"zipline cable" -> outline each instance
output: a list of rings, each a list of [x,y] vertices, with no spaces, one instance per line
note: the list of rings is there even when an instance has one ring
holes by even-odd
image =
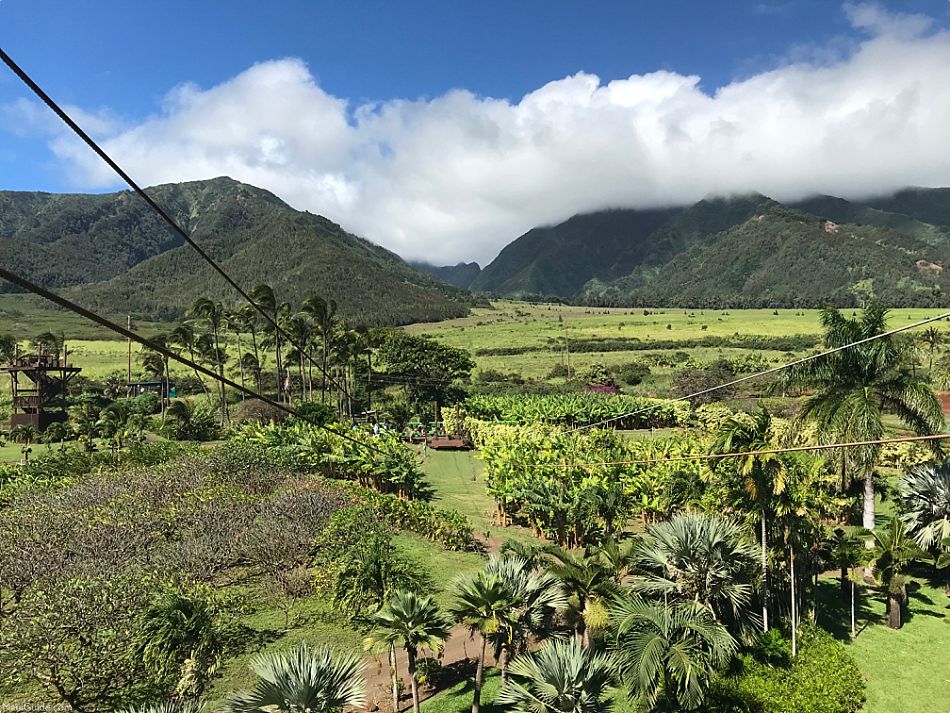
[[[171,350],[164,345],[148,339],[57,294],[45,289],[14,273],[0,266],[0,278],[56,304],[64,308],[168,358],[178,362],[217,381],[264,402],[290,415],[294,416],[345,440],[356,444],[380,455],[387,456],[385,452],[348,435],[336,431],[326,425],[315,421],[291,407],[258,393],[191,360]]]
[[[671,399],[665,399],[640,409],[592,423],[570,429],[562,432],[567,434],[591,428],[595,428],[660,408],[668,404],[682,401],[686,401],[768,375],[778,373],[786,369],[834,354],[879,339],[887,337],[934,322],[949,318],[950,312],[946,312],[939,315],[921,320],[905,326],[899,327],[834,348],[798,359],[788,363],[751,374],[679,397]]]
[[[316,360],[284,330],[279,325],[277,319],[260,306],[197,242],[126,173],[52,98],[0,47],[0,58],[28,87],[41,100],[85,143],[151,207],[170,228],[199,254],[202,259],[208,264],[255,309],[299,352],[305,355],[311,363],[317,367],[326,379],[340,390],[349,398],[347,390],[330,376]]]

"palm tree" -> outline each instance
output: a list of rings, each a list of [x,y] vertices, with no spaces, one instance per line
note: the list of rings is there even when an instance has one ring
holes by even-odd
[[[873,558],[870,564],[871,570],[879,575],[888,597],[888,627],[896,629],[902,627],[902,610],[907,598],[906,589],[906,579],[902,574],[907,565],[921,556],[922,552],[909,534],[900,518],[894,517],[881,527],[870,532],[873,544]]]
[[[929,463],[915,466],[902,478],[900,485],[900,502],[903,513],[901,518],[920,548],[937,555],[942,548],[941,543],[950,536],[950,463]],[[945,583],[945,590],[950,592],[950,580]]]
[[[612,703],[602,700],[613,677],[613,661],[605,653],[595,653],[583,648],[576,639],[568,640],[553,640],[536,652],[522,654],[513,661],[510,668],[511,677],[505,682],[496,703],[513,706],[509,709],[518,713],[608,713],[612,708]]]
[[[840,569],[840,586],[842,597],[847,597],[850,589],[851,619],[851,633],[853,639],[856,635],[855,626],[855,601],[856,587],[853,577],[849,576],[850,570],[858,564],[861,547],[861,539],[852,532],[840,527],[834,529],[830,536],[824,542],[824,549],[830,558]]]
[[[481,692],[483,683],[486,650],[489,639],[502,629],[510,615],[514,604],[514,593],[508,583],[481,570],[473,575],[456,579],[453,585],[455,601],[450,613],[461,623],[467,626],[472,636],[478,635],[481,640],[475,677],[472,713],[479,713]]]
[[[276,378],[276,397],[278,401],[282,400],[282,385],[281,378],[282,364],[281,341],[280,331],[273,326],[278,323],[278,314],[279,308],[273,288],[265,284],[260,284],[251,289],[249,294],[256,304],[272,321],[265,322],[262,326],[262,331],[269,337],[275,348]]]
[[[259,679],[251,689],[232,694],[223,708],[228,713],[339,713],[346,706],[363,706],[365,699],[365,681],[361,672],[362,663],[359,657],[351,653],[335,653],[325,646],[312,649],[304,643],[289,652],[259,655],[249,666]]]
[[[190,361],[197,363],[196,351],[198,338],[192,326],[187,323],[176,326],[169,335],[169,341],[184,350],[187,350]],[[209,394],[207,387],[200,375],[199,371],[195,368],[194,373],[197,380],[205,394]]]
[[[931,550],[938,546],[943,539],[950,536],[950,463],[926,463],[913,467],[900,481],[900,500],[903,513],[901,517],[919,546],[925,550]]]
[[[556,612],[567,605],[567,594],[560,580],[550,573],[535,571],[526,559],[513,555],[493,556],[485,566],[485,572],[507,582],[512,591],[513,598],[511,611],[503,621],[498,631],[492,636],[496,659],[500,662],[503,682],[507,679],[510,660],[515,654],[526,651],[530,639],[538,640],[547,637],[553,631],[553,622]]]
[[[753,585],[757,571],[755,547],[746,541],[740,525],[719,516],[700,513],[689,513],[675,516],[668,521],[649,525],[634,553],[634,564],[641,576],[633,584],[634,590],[650,597],[663,597],[664,603],[693,601],[707,608],[714,618],[736,633],[743,633],[758,622],[749,608],[753,597]]]
[[[213,350],[206,350],[206,352],[214,355],[213,363],[217,368],[219,379],[219,393],[221,413],[221,424],[225,423],[228,417],[226,392],[224,382],[225,353],[221,346],[220,333],[226,318],[226,312],[222,305],[204,297],[200,297],[194,301],[189,311],[192,316],[206,321],[210,329],[213,342]]]
[[[879,440],[884,435],[883,415],[893,413],[910,429],[921,435],[936,433],[943,426],[944,418],[940,404],[929,384],[914,374],[910,343],[894,337],[886,337],[846,349],[785,371],[781,384],[783,388],[801,387],[815,389],[816,393],[807,400],[799,416],[800,421],[816,423],[822,442],[845,442]],[[887,309],[875,302],[866,306],[860,318],[848,319],[837,310],[824,310],[821,314],[825,346],[830,348],[843,346],[885,332]],[[874,472],[880,453],[880,445],[853,447],[850,453],[841,453],[842,490],[847,486],[849,465],[864,482],[862,525],[869,531],[875,528]]]
[[[620,591],[614,571],[610,570],[592,548],[580,556],[559,548],[550,548],[549,553],[554,560],[548,567],[548,571],[560,579],[570,596],[568,618],[574,621],[575,635],[581,642],[585,648],[590,648],[592,641],[592,632],[602,629],[606,626],[608,617],[605,602]]]
[[[785,466],[778,454],[755,455],[744,455],[713,461],[715,470],[720,472],[727,467],[733,468],[740,479],[742,489],[759,514],[762,616],[763,631],[768,631],[768,598],[767,520],[772,496],[780,494],[785,488]],[[711,451],[718,454],[767,450],[774,445],[771,414],[762,406],[754,415],[738,414],[727,419],[718,430]]]
[[[662,701],[671,709],[693,710],[701,705],[713,676],[728,664],[737,651],[737,642],[720,622],[716,620],[708,608],[696,602],[681,602],[668,606],[652,603],[634,595],[618,600],[611,613],[616,626],[615,648],[621,680],[627,682],[630,696],[652,710]]]
[[[921,343],[928,347],[929,355],[929,362],[928,369],[931,370],[933,369],[934,356],[936,352],[943,344],[945,340],[945,334],[935,326],[930,326],[921,333],[920,338]]]
[[[178,592],[166,592],[156,596],[143,615],[137,635],[138,639],[137,653],[149,667],[163,677],[175,674],[179,675],[176,693],[196,699],[201,695],[209,677],[217,667],[222,643],[215,607],[209,599],[184,595]]]
[[[337,325],[337,303],[333,300],[326,300],[319,296],[312,296],[305,300],[302,306],[302,311],[310,315],[313,320],[315,330],[320,336],[322,344],[321,362],[322,366],[321,389],[321,403],[325,403],[327,388],[327,382],[330,353],[333,339]]]
[[[396,590],[389,600],[372,618],[376,632],[368,643],[382,645],[389,649],[395,646],[403,646],[407,654],[414,713],[420,713],[420,701],[416,671],[417,654],[420,648],[427,648],[433,651],[439,651],[450,634],[451,620],[439,608],[434,599],[428,596],[421,596],[407,590]],[[394,711],[399,709],[394,685]]]
[[[47,426],[43,435],[45,442],[49,445],[58,441],[61,448],[64,448],[64,444],[70,433],[69,428],[65,423],[59,422],[53,422]]]

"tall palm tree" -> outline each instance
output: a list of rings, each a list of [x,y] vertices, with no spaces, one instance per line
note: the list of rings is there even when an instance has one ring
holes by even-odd
[[[900,518],[893,517],[881,527],[870,532],[873,544],[873,558],[870,565],[872,571],[879,576],[888,596],[888,627],[897,629],[902,626],[902,611],[907,598],[906,589],[906,579],[902,573],[910,563],[921,556],[922,552],[914,540],[909,534]]]
[[[611,702],[602,700],[613,678],[613,661],[605,653],[595,653],[583,648],[576,639],[568,640],[552,640],[536,652],[522,654],[513,661],[510,671],[511,677],[504,683],[496,703],[511,706],[510,710],[520,713],[608,713],[612,708]]]
[[[477,661],[472,708],[472,713],[479,713],[481,693],[484,677],[485,657],[489,639],[505,626],[514,606],[514,593],[508,583],[483,571],[479,571],[473,575],[457,579],[453,584],[455,601],[450,611],[457,621],[467,626],[471,635],[480,637],[480,647]]]
[[[187,350],[189,358],[194,364],[198,362],[196,351],[198,337],[190,323],[186,322],[175,327],[169,335],[169,339],[170,343],[178,346],[183,350]],[[194,370],[194,375],[205,394],[209,393],[207,387],[202,379],[199,371]]]
[[[933,370],[934,355],[945,342],[945,333],[935,326],[932,325],[923,331],[920,336],[921,343],[927,347],[929,352],[929,360],[928,369]]]
[[[189,314],[193,317],[206,322],[210,330],[213,343],[213,353],[215,357],[214,361],[219,377],[218,387],[221,412],[221,424],[225,423],[228,417],[226,392],[223,380],[225,363],[224,351],[221,346],[220,333],[225,323],[227,313],[221,303],[217,303],[205,297],[200,297],[194,301],[189,310]]]
[[[634,553],[634,565],[640,576],[632,585],[634,590],[650,597],[662,597],[665,603],[694,601],[708,609],[715,619],[737,634],[744,633],[758,622],[750,608],[757,569],[755,548],[745,537],[739,525],[720,516],[701,513],[679,514],[667,521],[649,525]]]
[[[338,321],[336,316],[337,310],[337,303],[333,300],[326,300],[319,296],[314,295],[306,299],[302,306],[302,311],[308,314],[312,317],[316,331],[320,336],[322,344],[321,355],[322,374],[321,379],[321,403],[325,403],[328,383],[327,378],[331,348]]]
[[[228,713],[337,713],[347,706],[362,706],[365,701],[365,681],[361,672],[362,663],[359,657],[350,653],[335,653],[326,647],[310,648],[307,644],[302,644],[289,652],[260,655],[249,666],[259,679],[251,689],[231,694],[223,709]]]
[[[279,307],[275,292],[271,286],[261,283],[250,290],[250,296],[261,309],[273,321],[266,321],[262,323],[261,330],[275,348],[276,379],[276,400],[281,401],[283,392],[281,376],[282,368],[282,355],[281,346],[282,342],[280,332],[274,325],[279,322]]]
[[[397,590],[376,614],[371,618],[376,630],[370,641],[387,647],[400,646],[406,649],[414,713],[420,713],[420,701],[416,668],[418,652],[420,648],[427,648],[433,651],[439,651],[449,635],[452,623],[450,618],[441,611],[432,597],[418,595],[408,590]]]
[[[807,400],[799,416],[800,421],[816,423],[822,443],[880,440],[884,433],[883,416],[887,413],[893,413],[910,429],[921,435],[936,433],[943,426],[944,418],[940,404],[929,384],[914,373],[910,343],[897,337],[885,337],[843,350],[785,371],[780,384],[783,388],[812,388],[817,392]],[[821,314],[825,347],[837,348],[887,331],[887,309],[875,302],[865,307],[860,318],[845,318],[838,310],[823,310]],[[843,490],[849,480],[850,469],[864,482],[862,524],[869,531],[875,528],[874,472],[880,455],[880,445],[853,447],[840,456]]]
[[[696,602],[682,602],[667,606],[647,601],[634,595],[619,600],[611,612],[616,628],[615,648],[621,680],[626,681],[630,696],[652,711],[661,701],[674,710],[694,710],[702,704],[713,676],[727,666],[738,650],[737,642],[707,608]]]
[[[768,631],[768,577],[767,532],[771,498],[784,490],[786,473],[783,460],[776,454],[749,454],[713,461],[713,469],[721,473],[724,468],[732,468],[739,477],[743,491],[759,514],[762,616],[763,631]],[[754,415],[738,414],[727,419],[718,430],[711,451],[718,454],[747,452],[767,450],[774,445],[771,414],[762,406]]]
[[[539,640],[550,635],[554,627],[553,622],[556,612],[567,605],[567,594],[560,580],[548,572],[536,571],[525,558],[509,555],[493,556],[485,566],[485,572],[508,583],[513,593],[512,610],[492,638],[494,643],[496,660],[500,661],[503,682],[507,679],[510,661],[515,654],[526,650],[530,639]]]

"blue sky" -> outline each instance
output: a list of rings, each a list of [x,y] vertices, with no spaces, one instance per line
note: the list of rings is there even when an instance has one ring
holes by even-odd
[[[0,44],[56,99],[69,106],[145,182],[197,178],[223,171],[267,186],[297,206],[323,213],[403,253],[424,252],[439,235],[451,235],[445,258],[486,257],[521,229],[571,211],[598,208],[598,198],[564,180],[514,202],[473,183],[472,168],[493,151],[512,157],[570,124],[576,110],[541,129],[524,127],[537,112],[522,101],[552,82],[570,82],[557,87],[556,107],[574,104],[584,77],[594,77],[581,103],[588,112],[597,89],[632,76],[654,78],[629,90],[668,98],[669,92],[692,92],[694,105],[675,109],[663,131],[688,125],[708,98],[791,67],[808,66],[819,78],[824,68],[844,67],[876,42],[891,40],[919,47],[941,36],[950,25],[950,1],[932,0],[846,5],[825,0],[613,2],[272,2],[131,2],[0,0]],[[118,185],[88,162],[32,102],[16,78],[6,70],[0,73],[0,189],[107,191]],[[610,190],[599,203],[635,205],[682,201],[717,190],[759,189],[755,172],[743,187],[710,179],[681,194],[659,184],[666,169],[651,165],[636,176],[608,169],[607,182],[630,179],[630,199]],[[421,143],[450,155],[468,149],[442,176],[462,184],[444,192],[438,174],[394,206],[366,219],[365,200],[405,183],[423,173]],[[200,145],[195,126],[218,100],[234,114],[256,117],[226,150]],[[573,174],[600,170],[570,154],[573,146],[610,151],[568,136],[544,153]],[[284,107],[279,94],[268,95],[277,123],[257,101],[261,85],[278,81],[301,96]],[[482,209],[496,215],[478,228],[478,235],[492,234],[472,249],[473,234],[451,225]],[[191,163],[158,161],[144,142],[192,154]],[[595,136],[602,116],[607,137],[620,130],[607,110],[581,121]],[[301,134],[322,131],[347,150],[309,145]],[[327,123],[301,127],[289,119],[293,111],[321,113]],[[652,149],[655,137],[638,114],[636,145]],[[526,164],[509,166],[516,195],[525,188]],[[430,230],[422,230],[401,213],[421,213]],[[928,166],[919,167],[919,184],[937,179]],[[256,64],[271,62],[269,73],[247,74]],[[897,170],[892,182],[911,180],[918,174]],[[499,175],[486,175],[485,181],[497,186]],[[361,133],[355,139],[339,121]],[[498,113],[505,108],[518,113],[512,118]],[[215,121],[229,123],[222,108]],[[243,89],[228,84],[243,76]],[[422,205],[418,193],[435,196]],[[644,158],[631,152],[628,165]],[[307,154],[306,166],[294,159]]]

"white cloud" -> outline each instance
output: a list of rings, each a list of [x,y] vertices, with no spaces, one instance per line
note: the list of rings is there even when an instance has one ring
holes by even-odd
[[[928,33],[926,17],[888,14],[876,5],[847,5],[850,22],[869,35],[847,55],[819,63],[795,63],[737,81],[709,94],[700,89],[699,77],[660,71],[605,83],[583,71],[545,85],[514,103],[457,90],[425,101],[393,100],[355,107],[321,89],[301,60],[287,59],[259,64],[209,90],[186,84],[169,93],[157,116],[121,128],[103,112],[95,114],[106,149],[137,179],[148,184],[227,175],[274,191],[297,208],[320,213],[408,258],[444,263],[464,259],[488,260],[506,243],[532,226],[560,221],[575,213],[612,206],[641,207],[687,203],[711,194],[759,191],[783,200],[817,192],[856,197],[910,185],[950,185],[950,32]],[[115,186],[114,176],[86,149],[57,135],[51,145],[84,188]]]

